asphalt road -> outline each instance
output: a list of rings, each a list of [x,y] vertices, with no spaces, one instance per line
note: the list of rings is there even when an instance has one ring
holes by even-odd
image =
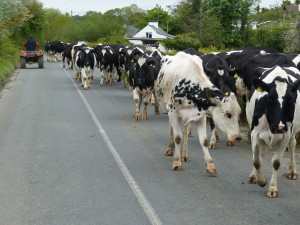
[[[207,174],[202,153],[194,127],[192,126],[194,137],[189,138],[190,161],[183,164],[183,171],[172,171],[172,157],[165,157],[164,153],[168,140],[168,119],[166,114],[154,115],[154,108],[149,106],[148,120],[136,122],[133,117],[135,108],[132,98],[132,93],[119,83],[113,86],[99,86],[99,70],[95,72],[92,88],[84,91],[78,83],[74,82],[74,71],[67,69],[63,69],[60,63],[45,63],[45,69],[38,69],[36,65],[27,66],[27,69],[16,70],[10,82],[1,93],[0,110],[0,225],[143,225],[154,224],[177,225],[280,225],[285,224],[300,225],[300,180],[288,181],[283,175],[288,170],[289,154],[285,152],[278,178],[279,196],[276,200],[265,197],[266,189],[246,182],[252,168],[252,156],[250,146],[245,140],[232,147],[226,146],[224,136],[221,136],[217,149],[211,151],[218,174],[215,178]],[[270,179],[272,150],[265,155],[264,174]],[[297,147],[297,164],[300,164],[299,150]]]

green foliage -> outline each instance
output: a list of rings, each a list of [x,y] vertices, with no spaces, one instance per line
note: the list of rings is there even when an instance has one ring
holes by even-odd
[[[251,38],[249,42],[250,45],[262,46],[271,48],[280,52],[284,52],[285,44],[284,40],[285,36],[285,35],[288,30],[289,29],[284,26],[280,25],[270,25],[268,26],[259,28],[255,30],[252,30],[250,33]]]
[[[164,39],[162,42],[164,46],[168,49],[176,50],[178,51],[183,50],[189,48],[193,48],[197,49],[200,48],[201,44],[197,37],[198,36],[194,33],[190,33],[188,34],[182,34],[175,36],[175,38]]]
[[[0,68],[1,66],[0,75],[0,87],[4,87],[2,86],[6,83],[9,76],[11,72],[15,69],[15,65],[17,64],[19,57],[18,59],[19,52],[17,48],[16,48],[14,44],[10,39],[6,38],[7,39],[2,39],[2,41],[0,43]]]

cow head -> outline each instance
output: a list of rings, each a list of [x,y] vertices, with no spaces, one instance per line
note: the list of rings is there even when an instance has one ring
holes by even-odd
[[[138,86],[141,90],[144,89],[151,87],[152,88],[154,84],[155,79],[156,79],[160,69],[160,63],[156,58],[143,55],[145,56],[139,57],[131,70],[131,79],[133,80],[132,85],[134,87]]]
[[[227,134],[228,141],[233,144],[240,141],[242,138],[239,125],[239,116],[241,112],[241,109],[237,101],[235,94],[232,92],[226,96],[220,91],[214,91],[210,89],[206,89],[206,94],[209,100],[214,106],[211,115],[215,123],[216,127],[222,131]]]
[[[273,134],[280,133],[286,133],[288,129],[287,122],[292,122],[294,114],[295,108],[295,93],[299,87],[300,83],[300,79],[295,82],[291,84],[288,83],[287,79],[277,76],[271,83],[265,83],[262,79],[255,78],[252,80],[253,86],[256,90],[256,92],[266,92],[266,94],[256,101],[260,101],[260,106],[263,106],[264,108],[260,107],[261,113],[265,113],[269,124],[269,129]]]

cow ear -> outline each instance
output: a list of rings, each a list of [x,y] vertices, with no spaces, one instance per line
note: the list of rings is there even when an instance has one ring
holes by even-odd
[[[300,83],[300,79],[297,80],[293,83],[291,84],[292,92],[294,92],[298,90]]]
[[[210,102],[214,104],[218,104],[220,102],[220,98],[215,91],[214,91],[210,89],[206,89],[206,94]]]
[[[232,91],[229,86],[225,85],[221,88],[222,93],[226,94],[225,95],[225,96],[229,96]]]
[[[265,82],[260,79],[256,78],[254,78],[253,80],[252,78],[252,83],[253,87],[257,90],[256,91],[260,92],[264,92],[264,91],[268,92],[269,91],[269,87],[268,86]]]

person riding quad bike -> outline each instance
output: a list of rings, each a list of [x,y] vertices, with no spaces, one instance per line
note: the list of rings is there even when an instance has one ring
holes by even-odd
[[[24,43],[24,47],[26,47],[26,50],[29,51],[36,51],[36,47],[38,47],[39,49],[40,45],[39,42],[34,39],[32,35],[30,35],[29,39],[27,39]]]
[[[28,39],[24,42],[24,46],[26,49],[26,51],[22,50],[20,53],[20,64],[21,68],[26,68],[26,63],[31,64],[38,63],[38,67],[40,68],[44,68],[43,51],[41,50],[37,50],[35,49],[40,47],[40,46],[39,42],[34,39],[32,35],[30,35],[29,39]]]

